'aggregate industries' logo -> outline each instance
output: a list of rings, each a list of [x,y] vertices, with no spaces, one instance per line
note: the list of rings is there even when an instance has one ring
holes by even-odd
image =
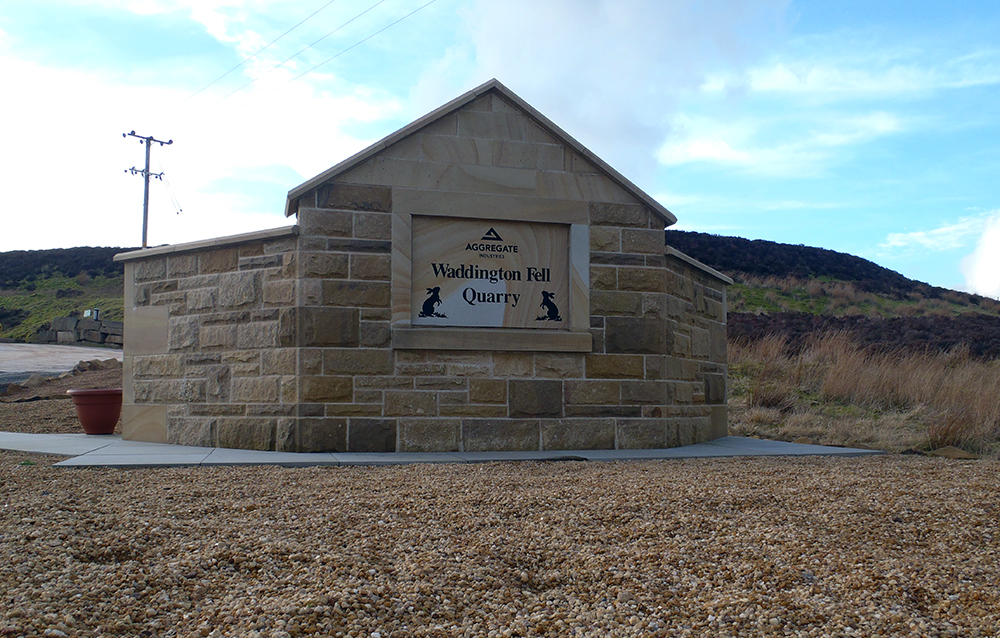
[[[480,257],[494,259],[505,259],[505,253],[518,253],[518,246],[515,244],[503,244],[503,239],[492,226],[481,238],[480,242],[502,242],[500,243],[479,243],[471,242],[467,244],[466,251],[478,252]]]

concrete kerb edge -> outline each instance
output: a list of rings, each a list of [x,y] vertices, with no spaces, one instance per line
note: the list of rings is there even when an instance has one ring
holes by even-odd
[[[388,453],[382,454],[358,453],[338,453],[304,454],[298,459],[294,453],[257,452],[222,448],[193,448],[171,453],[152,453],[147,450],[129,454],[128,450],[108,451],[109,447],[120,442],[117,437],[81,454],[74,455],[52,449],[59,447],[60,440],[67,442],[77,439],[76,435],[30,435],[51,438],[47,449],[44,443],[29,445],[19,444],[13,451],[70,457],[53,465],[60,467],[107,467],[135,469],[145,467],[219,467],[271,465],[285,467],[349,466],[380,466],[425,463],[555,462],[572,461],[609,462],[703,458],[764,457],[787,456],[824,456],[855,457],[886,454],[886,451],[841,447],[797,444],[785,442],[731,437],[680,448],[669,448],[658,450],[566,450],[515,452]],[[266,458],[273,453],[273,460]],[[249,458],[239,459],[244,454]]]

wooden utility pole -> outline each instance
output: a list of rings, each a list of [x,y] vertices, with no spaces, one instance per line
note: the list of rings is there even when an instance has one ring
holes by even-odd
[[[155,142],[162,146],[172,144],[172,140],[164,141],[158,140],[150,136],[145,136],[137,135],[134,130],[126,134],[123,132],[123,138],[130,136],[135,137],[145,143],[145,168],[141,170],[134,167],[124,170],[134,175],[141,174],[144,178],[143,222],[142,227],[142,249],[147,248],[148,212],[149,198],[149,182],[150,176],[155,177],[162,180],[163,172],[154,174],[150,172],[150,162],[151,144]]]

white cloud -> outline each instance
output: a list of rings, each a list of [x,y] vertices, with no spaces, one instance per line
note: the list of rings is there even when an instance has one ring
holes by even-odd
[[[887,46],[876,38],[867,39],[854,35],[841,33],[799,39],[790,43],[790,50],[764,64],[755,66],[744,73],[714,73],[699,88],[705,92],[718,92],[730,90],[735,86],[761,94],[784,94],[823,99],[842,99],[895,96],[1000,83],[1000,51],[990,48],[962,54],[941,51],[938,46],[922,46],[918,43],[904,47]]]
[[[694,0],[548,0],[542,3],[535,0],[478,0],[463,14],[468,53],[450,52],[434,73],[422,78],[422,83],[438,84],[447,76],[456,88],[466,89],[495,76],[620,171],[640,183],[655,170],[655,151],[664,141],[681,92],[697,89],[709,73],[720,69],[742,69],[756,59],[765,43],[779,30],[788,0],[735,0],[724,3],[705,3]]]
[[[703,194],[688,194],[669,191],[660,191],[651,195],[654,199],[668,207],[673,206],[681,206],[695,204],[702,204],[711,199],[711,197]]]
[[[0,132],[0,172],[19,189],[4,194],[2,202],[11,222],[0,240],[0,250],[73,245],[136,244],[139,238],[142,180],[122,171],[143,161],[142,145],[120,137],[124,130],[174,140],[173,146],[153,148],[154,172],[160,162],[184,212],[176,216],[163,184],[154,181],[151,189],[150,242],[154,243],[187,241],[289,223],[282,215],[285,191],[362,148],[418,113],[435,107],[488,78],[496,76],[634,180],[655,172],[655,148],[663,141],[678,91],[697,88],[711,68],[742,68],[757,56],[764,36],[777,30],[788,0],[733,0],[724,6],[706,8],[696,0],[551,0],[471,1],[458,7],[465,20],[459,32],[469,39],[445,47],[437,62],[424,66],[417,82],[392,78],[389,69],[366,85],[352,84],[328,67],[288,84],[297,73],[337,50],[309,53],[316,59],[300,61],[301,69],[282,68],[260,78],[274,64],[369,3],[333,4],[341,18],[309,21],[310,37],[289,38],[192,100],[185,101],[199,85],[176,89],[158,85],[167,75],[149,72],[141,76],[111,65],[84,72],[48,62],[30,62],[0,51],[0,73],[8,93],[19,97],[4,115],[22,125]],[[186,19],[240,57],[250,54],[306,14],[300,6],[281,0],[82,0],[76,5],[114,12]],[[205,64],[205,59],[172,55],[164,67],[171,78],[186,77],[177,64]],[[392,59],[393,39],[382,38],[367,46],[367,53]],[[385,24],[386,14],[371,15],[375,25],[357,23],[351,27],[367,35]],[[218,99],[253,77],[262,79],[222,102]],[[384,5],[387,12],[401,16],[419,3],[408,7]],[[399,99],[400,86],[410,88],[406,103]],[[204,78],[201,66],[187,77]],[[436,32],[421,35],[431,41],[442,36]],[[394,86],[394,92],[371,87]]]
[[[895,46],[861,34],[836,32],[792,41],[781,51],[773,53],[767,62],[738,73],[724,70],[710,74],[675,119],[670,139],[659,149],[658,158],[667,165],[707,162],[736,168],[749,173],[779,177],[825,176],[828,168],[851,160],[856,147],[890,135],[915,132],[932,125],[940,129],[968,125],[968,119],[935,117],[898,102],[889,103],[888,98],[925,99],[940,91],[1000,83],[1000,51],[989,49],[961,55],[919,45]],[[742,118],[737,125],[732,122],[732,112],[737,105]]]
[[[726,122],[706,116],[679,115],[675,118],[673,139],[659,149],[657,157],[664,165],[677,165],[696,162],[710,162],[737,167],[751,173],[775,176],[816,176],[837,158],[836,149],[865,143],[880,137],[902,131],[905,127],[899,118],[892,114],[880,111],[867,114],[833,118],[816,116],[807,130],[786,121],[777,122],[772,118],[742,118],[736,122]]]
[[[771,67],[754,69],[749,74],[749,84],[754,91],[763,92],[808,93],[893,93],[924,90],[935,87],[934,75],[925,70],[911,67],[895,67],[880,74],[874,74],[866,70],[838,68],[821,64],[813,66],[805,65],[796,69],[784,63],[778,63]]]
[[[726,141],[716,139],[695,139],[690,141],[682,148],[689,161],[708,160],[746,164],[753,162],[751,152],[734,150]],[[671,163],[669,160],[664,163]]]
[[[812,139],[813,143],[819,146],[826,146],[831,147],[863,143],[881,136],[902,131],[904,127],[898,117],[883,111],[849,117],[834,123],[828,131],[815,134]]]
[[[884,249],[907,248],[917,248],[925,250],[938,251],[950,250],[967,246],[972,238],[981,233],[990,222],[990,213],[982,216],[961,218],[960,220],[929,231],[916,231],[905,233],[890,233],[878,247]]]
[[[990,213],[990,217],[986,219],[975,251],[962,260],[961,267],[967,289],[978,294],[995,298],[1000,298],[1000,211],[995,210]]]
[[[258,99],[241,109],[224,102],[215,108],[173,109],[186,95],[176,90],[118,84],[99,75],[57,70],[0,56],[0,74],[11,94],[19,97],[5,103],[5,118],[22,125],[0,129],[0,171],[9,187],[3,194],[5,232],[0,235],[0,250],[33,249],[79,245],[137,245],[141,236],[142,178],[124,174],[124,168],[144,166],[143,146],[132,138],[122,139],[122,133],[133,129],[139,134],[174,140],[173,146],[153,147],[153,172],[161,163],[184,211],[176,216],[163,184],[154,180],[151,185],[150,244],[176,243],[285,225],[284,193],[375,140],[358,139],[344,131],[358,122],[394,117],[400,102],[382,93],[342,84],[337,96],[320,93],[304,83],[293,83],[277,93],[260,90]]]
[[[233,3],[205,2],[198,2],[190,5],[190,15],[191,19],[203,25],[208,33],[221,42],[226,43],[235,42],[239,43],[238,51],[244,56],[252,54],[264,44],[259,36],[252,31],[245,31],[241,34],[234,35],[230,33],[230,26],[234,23],[238,24],[244,21],[235,19],[220,9],[231,6]]]

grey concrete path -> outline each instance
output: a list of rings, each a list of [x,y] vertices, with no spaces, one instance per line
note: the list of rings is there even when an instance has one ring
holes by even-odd
[[[109,348],[99,348],[44,344],[0,343],[0,383],[18,382],[28,378],[32,374],[54,375],[69,371],[79,362],[97,359],[104,360],[112,358],[122,360],[123,354],[121,350]]]
[[[653,450],[608,450],[516,452],[389,453],[385,454],[353,453],[291,453],[196,447],[128,441],[123,441],[119,435],[91,436],[83,434],[29,434],[0,432],[0,449],[74,457],[54,464],[59,467],[136,467],[271,465],[288,466],[387,465],[418,463],[468,463],[498,461],[606,461],[735,457],[824,455],[845,457],[878,454],[882,451],[799,444],[732,436],[705,443],[677,448]]]

